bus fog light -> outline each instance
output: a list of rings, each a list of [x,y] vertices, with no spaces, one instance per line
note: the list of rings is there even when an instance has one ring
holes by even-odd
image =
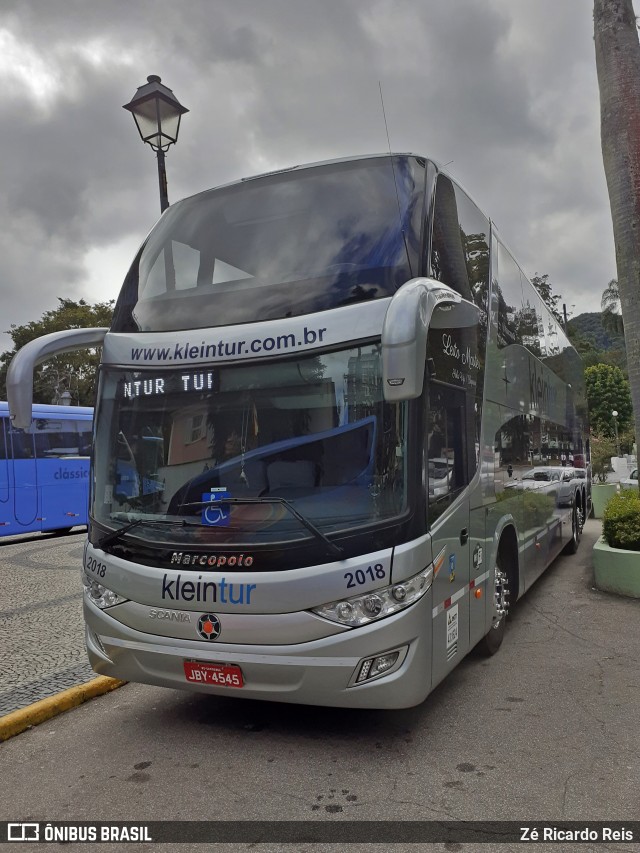
[[[100,609],[105,609],[128,600],[104,586],[95,579],[90,577],[83,571],[83,580],[84,592],[88,599]]]
[[[357,684],[381,675],[393,668],[398,660],[400,652],[394,651],[372,658],[366,659],[362,664],[356,680]]]
[[[391,653],[376,657],[373,662],[370,670],[369,677],[373,677],[376,675],[384,673],[393,667],[397,661],[400,653],[396,651]]]

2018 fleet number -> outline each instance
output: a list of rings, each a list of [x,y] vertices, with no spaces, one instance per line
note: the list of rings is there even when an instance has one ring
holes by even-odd
[[[383,579],[387,576],[383,565],[378,563],[372,566],[368,566],[366,570],[359,569],[354,572],[349,572],[345,573],[344,577],[347,582],[347,588],[355,588],[359,585],[363,585],[369,580]]]
[[[106,571],[106,565],[92,557],[88,557],[87,561],[86,559],[85,569],[100,577],[105,577]]]

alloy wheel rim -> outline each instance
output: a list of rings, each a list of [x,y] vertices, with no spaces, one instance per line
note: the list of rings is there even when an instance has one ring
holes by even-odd
[[[506,573],[499,566],[495,566],[494,593],[494,603],[497,619],[494,628],[499,625],[507,612],[508,600],[508,581]]]

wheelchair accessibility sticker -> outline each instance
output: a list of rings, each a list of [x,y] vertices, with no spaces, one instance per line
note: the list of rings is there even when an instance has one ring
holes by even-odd
[[[228,526],[230,517],[230,506],[221,502],[230,496],[227,487],[214,487],[210,492],[202,494],[202,502],[209,502],[202,510],[202,524],[212,526]]]

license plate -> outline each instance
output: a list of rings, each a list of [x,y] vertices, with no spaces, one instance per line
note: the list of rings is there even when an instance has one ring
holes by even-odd
[[[187,682],[238,688],[244,687],[243,677],[240,667],[236,665],[226,665],[213,663],[193,661],[184,661],[184,671]]]

